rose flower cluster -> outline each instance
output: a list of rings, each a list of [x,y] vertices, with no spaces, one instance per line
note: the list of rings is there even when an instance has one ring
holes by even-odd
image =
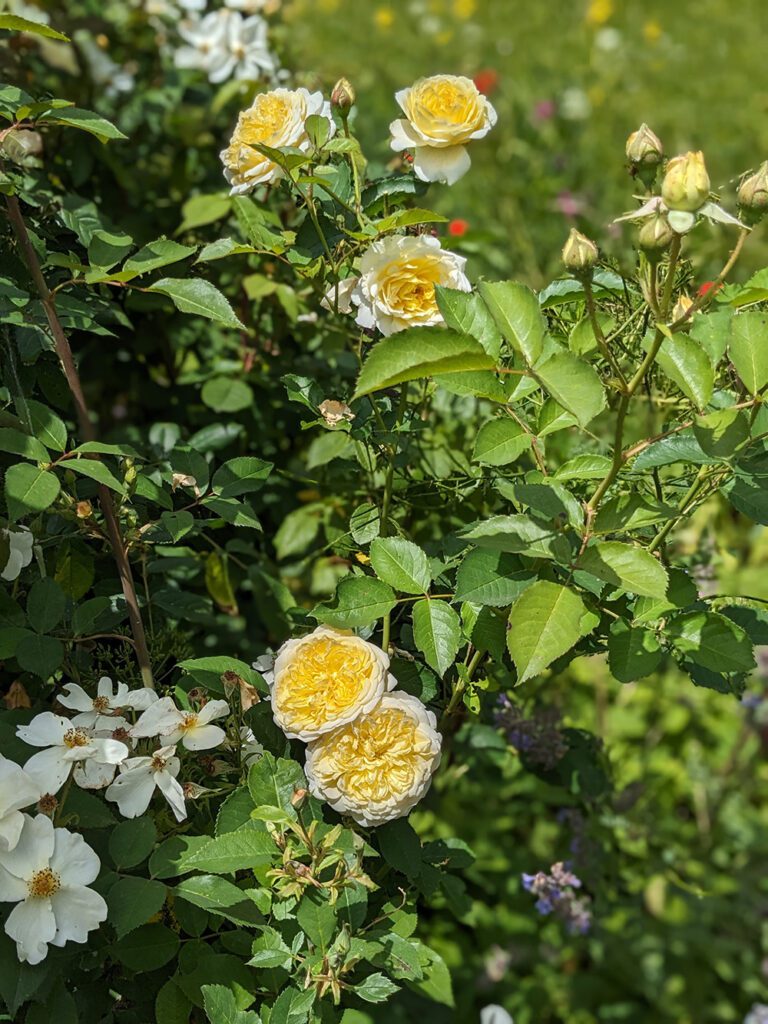
[[[307,742],[305,769],[311,793],[364,826],[376,826],[407,814],[426,792],[440,758],[441,740],[434,715],[418,698],[404,692],[393,692],[398,682],[389,672],[389,656],[380,648],[350,632],[321,626],[305,637],[288,640],[277,653],[272,671],[264,674],[270,686],[274,720],[287,736]]]

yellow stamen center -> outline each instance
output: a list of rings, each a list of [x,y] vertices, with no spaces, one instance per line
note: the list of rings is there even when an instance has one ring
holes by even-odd
[[[63,740],[65,746],[71,749],[86,746],[89,742],[89,737],[87,733],[79,729],[71,729],[65,733]]]
[[[32,877],[28,882],[28,888],[29,896],[37,898],[47,898],[55,894],[61,888],[61,882],[59,876],[49,868],[44,868],[34,873]]]
[[[110,708],[109,698],[105,696],[98,696],[93,699],[93,706],[94,710],[100,713],[107,712]]]
[[[186,713],[183,717],[183,719],[179,726],[180,730],[185,733],[198,725],[198,718],[197,714],[191,713]]]

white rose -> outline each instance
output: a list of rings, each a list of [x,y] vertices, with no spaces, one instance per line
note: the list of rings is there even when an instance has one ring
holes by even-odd
[[[33,555],[34,537],[27,527],[20,526],[12,530],[0,529],[0,536],[8,541],[9,551],[6,563],[0,572],[0,578],[9,582],[15,580],[20,574],[22,569],[30,564]]]
[[[385,694],[375,709],[351,723],[315,740],[307,748],[305,770],[311,794],[328,802],[338,812],[349,815],[361,825],[375,826],[406,815],[425,794],[440,760],[441,738],[436,728],[436,717],[414,696],[399,691]]]
[[[471,285],[464,271],[466,259],[441,248],[439,240],[431,235],[414,236],[389,236],[372,243],[360,260],[360,276],[356,279],[347,279],[339,286],[339,311],[344,312],[357,307],[356,323],[365,328],[377,328],[385,336],[410,327],[439,325],[445,323],[435,296],[436,284],[469,293]],[[333,290],[324,299],[325,308],[334,308]]]
[[[414,172],[422,180],[453,184],[468,171],[471,161],[465,146],[467,142],[484,137],[496,123],[497,115],[492,105],[471,80],[461,76],[438,75],[417,80],[412,87],[396,92],[396,99],[405,114],[405,119],[393,121],[390,126],[392,150],[414,149]]]
[[[385,692],[397,683],[389,673],[389,657],[382,649],[349,632],[321,625],[306,637],[288,640],[277,653],[272,678],[267,677],[271,690],[271,700],[274,720],[287,736],[308,742],[371,711]]]
[[[280,167],[256,149],[254,145],[263,145],[273,149],[291,148],[306,152],[311,146],[305,127],[307,117],[318,114],[328,120],[331,136],[335,130],[329,102],[324,100],[321,92],[310,93],[305,87],[294,90],[279,88],[256,96],[251,107],[241,113],[229,145],[220,155],[225,168],[224,173],[234,195],[247,193],[257,185],[277,180],[283,173]]]

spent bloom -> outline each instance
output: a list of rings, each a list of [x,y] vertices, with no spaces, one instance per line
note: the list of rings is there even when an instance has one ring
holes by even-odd
[[[533,875],[522,873],[523,888],[537,897],[536,910],[544,916],[554,913],[565,922],[571,934],[586,934],[591,927],[592,917],[589,898],[585,896],[577,897],[576,892],[582,885],[581,880],[560,861],[551,866],[549,874],[540,871]]]
[[[226,700],[210,700],[198,711],[188,711],[177,708],[171,697],[164,697],[151,704],[142,714],[136,724],[131,730],[131,736],[135,739],[161,736],[166,745],[174,745],[180,742],[188,750],[203,750],[210,749],[222,743],[226,737],[226,733],[221,727],[211,724],[214,720],[227,716],[230,710]]]
[[[61,947],[70,942],[85,943],[89,932],[97,928],[107,917],[107,906],[102,896],[88,887],[96,878],[100,869],[100,859],[81,836],[62,828],[54,828],[51,819],[41,814],[33,818],[25,815],[19,840],[12,851],[0,851],[0,901],[16,903],[5,923],[5,932],[15,941],[19,960],[34,965],[45,959],[49,945]]]
[[[466,259],[441,248],[439,240],[432,235],[388,236],[373,243],[361,257],[359,278],[346,278],[338,287],[339,312],[350,312],[356,307],[356,322],[365,329],[377,329],[385,336],[407,328],[443,324],[444,320],[437,304],[435,285],[468,292],[472,289],[464,270]],[[334,293],[331,289],[322,303],[332,309]]]
[[[180,761],[175,755],[176,746],[165,746],[155,751],[152,755],[129,758],[120,765],[120,773],[104,794],[107,799],[116,803],[121,813],[128,818],[136,818],[146,811],[156,788],[161,791],[178,821],[182,821],[186,816],[186,811],[183,786],[177,780],[180,768]]]
[[[259,14],[245,17],[237,10],[219,9],[207,13],[201,17],[192,17],[179,23],[178,30],[186,44],[175,51],[174,60],[177,67],[204,71],[212,83],[220,83],[231,79],[255,80],[274,73],[277,67],[276,58],[269,48],[267,38],[268,24]]]
[[[440,760],[441,738],[436,728],[436,717],[414,696],[402,692],[386,693],[370,712],[314,741],[307,748],[305,768],[310,792],[318,798],[327,801],[338,813],[348,814],[362,826],[376,826],[406,815],[425,794]]]
[[[75,764],[92,759],[101,765],[115,765],[120,763],[129,755],[129,747],[124,743],[116,739],[96,735],[92,730],[76,725],[70,720],[50,712],[44,712],[37,715],[27,726],[17,726],[17,736],[30,745],[43,748],[26,762],[24,769],[40,786],[41,792],[54,794],[58,792],[67,780]]]
[[[468,171],[471,163],[465,144],[484,137],[496,123],[497,115],[492,105],[472,80],[461,76],[437,75],[420,79],[411,86],[396,93],[396,99],[406,117],[390,124],[391,148],[397,151],[412,149],[414,153],[414,172],[422,181],[440,181],[452,185]]]
[[[305,127],[308,116],[318,115],[327,119],[331,135],[335,129],[329,102],[324,99],[321,92],[310,93],[305,87],[294,90],[280,88],[257,95],[251,107],[241,112],[228,147],[221,152],[225,178],[231,184],[231,195],[249,193],[256,185],[275,181],[282,176],[282,168],[254,147],[263,145],[272,149],[292,148],[306,153],[312,146]]]
[[[110,719],[126,709],[143,711],[158,699],[155,691],[145,688],[131,691],[126,684],[119,682],[115,685],[109,677],[103,675],[98,682],[96,696],[90,696],[79,684],[69,683],[64,686],[61,695],[57,695],[57,700],[63,706],[78,713],[71,719],[74,725],[85,727],[115,728]]]
[[[0,754],[0,852],[14,849],[20,837],[24,821],[23,809],[38,801],[42,794],[40,787],[19,765]]]
[[[272,674],[264,674],[271,689],[271,699],[274,720],[287,736],[308,742],[373,710],[385,692],[397,684],[389,672],[389,657],[383,650],[350,632],[321,625],[307,636],[286,641],[277,653]]]

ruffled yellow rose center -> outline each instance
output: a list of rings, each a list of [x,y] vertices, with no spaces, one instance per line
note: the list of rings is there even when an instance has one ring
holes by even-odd
[[[329,783],[359,804],[380,803],[405,795],[420,777],[426,763],[430,758],[430,744],[419,729],[418,722],[400,708],[385,708],[335,731],[321,741],[321,749],[315,761],[315,771]]]
[[[47,898],[55,894],[61,888],[61,882],[59,876],[49,868],[44,868],[34,873],[28,883],[28,890],[29,896],[37,898]]]
[[[65,746],[70,749],[86,746],[89,741],[89,737],[87,733],[79,729],[70,729],[65,734],[63,740]]]
[[[286,97],[273,93],[265,93],[257,96],[252,107],[240,115],[233,140],[247,145],[262,144],[270,145],[279,139],[291,114],[291,106]]]
[[[300,645],[289,665],[280,674],[275,687],[275,705],[291,724],[301,729],[316,729],[339,717],[358,702],[375,668],[373,656],[363,643],[347,643],[328,637],[320,637]]]
[[[380,275],[380,296],[389,309],[405,318],[430,317],[436,314],[438,310],[435,293],[435,285],[440,283],[443,276],[443,268],[439,260],[431,256],[423,256],[400,261],[394,261],[384,267]]]
[[[459,143],[482,125],[485,117],[485,101],[471,81],[451,77],[441,78],[437,77],[418,82],[411,89],[406,102],[408,118],[415,127],[426,135],[441,141]]]

